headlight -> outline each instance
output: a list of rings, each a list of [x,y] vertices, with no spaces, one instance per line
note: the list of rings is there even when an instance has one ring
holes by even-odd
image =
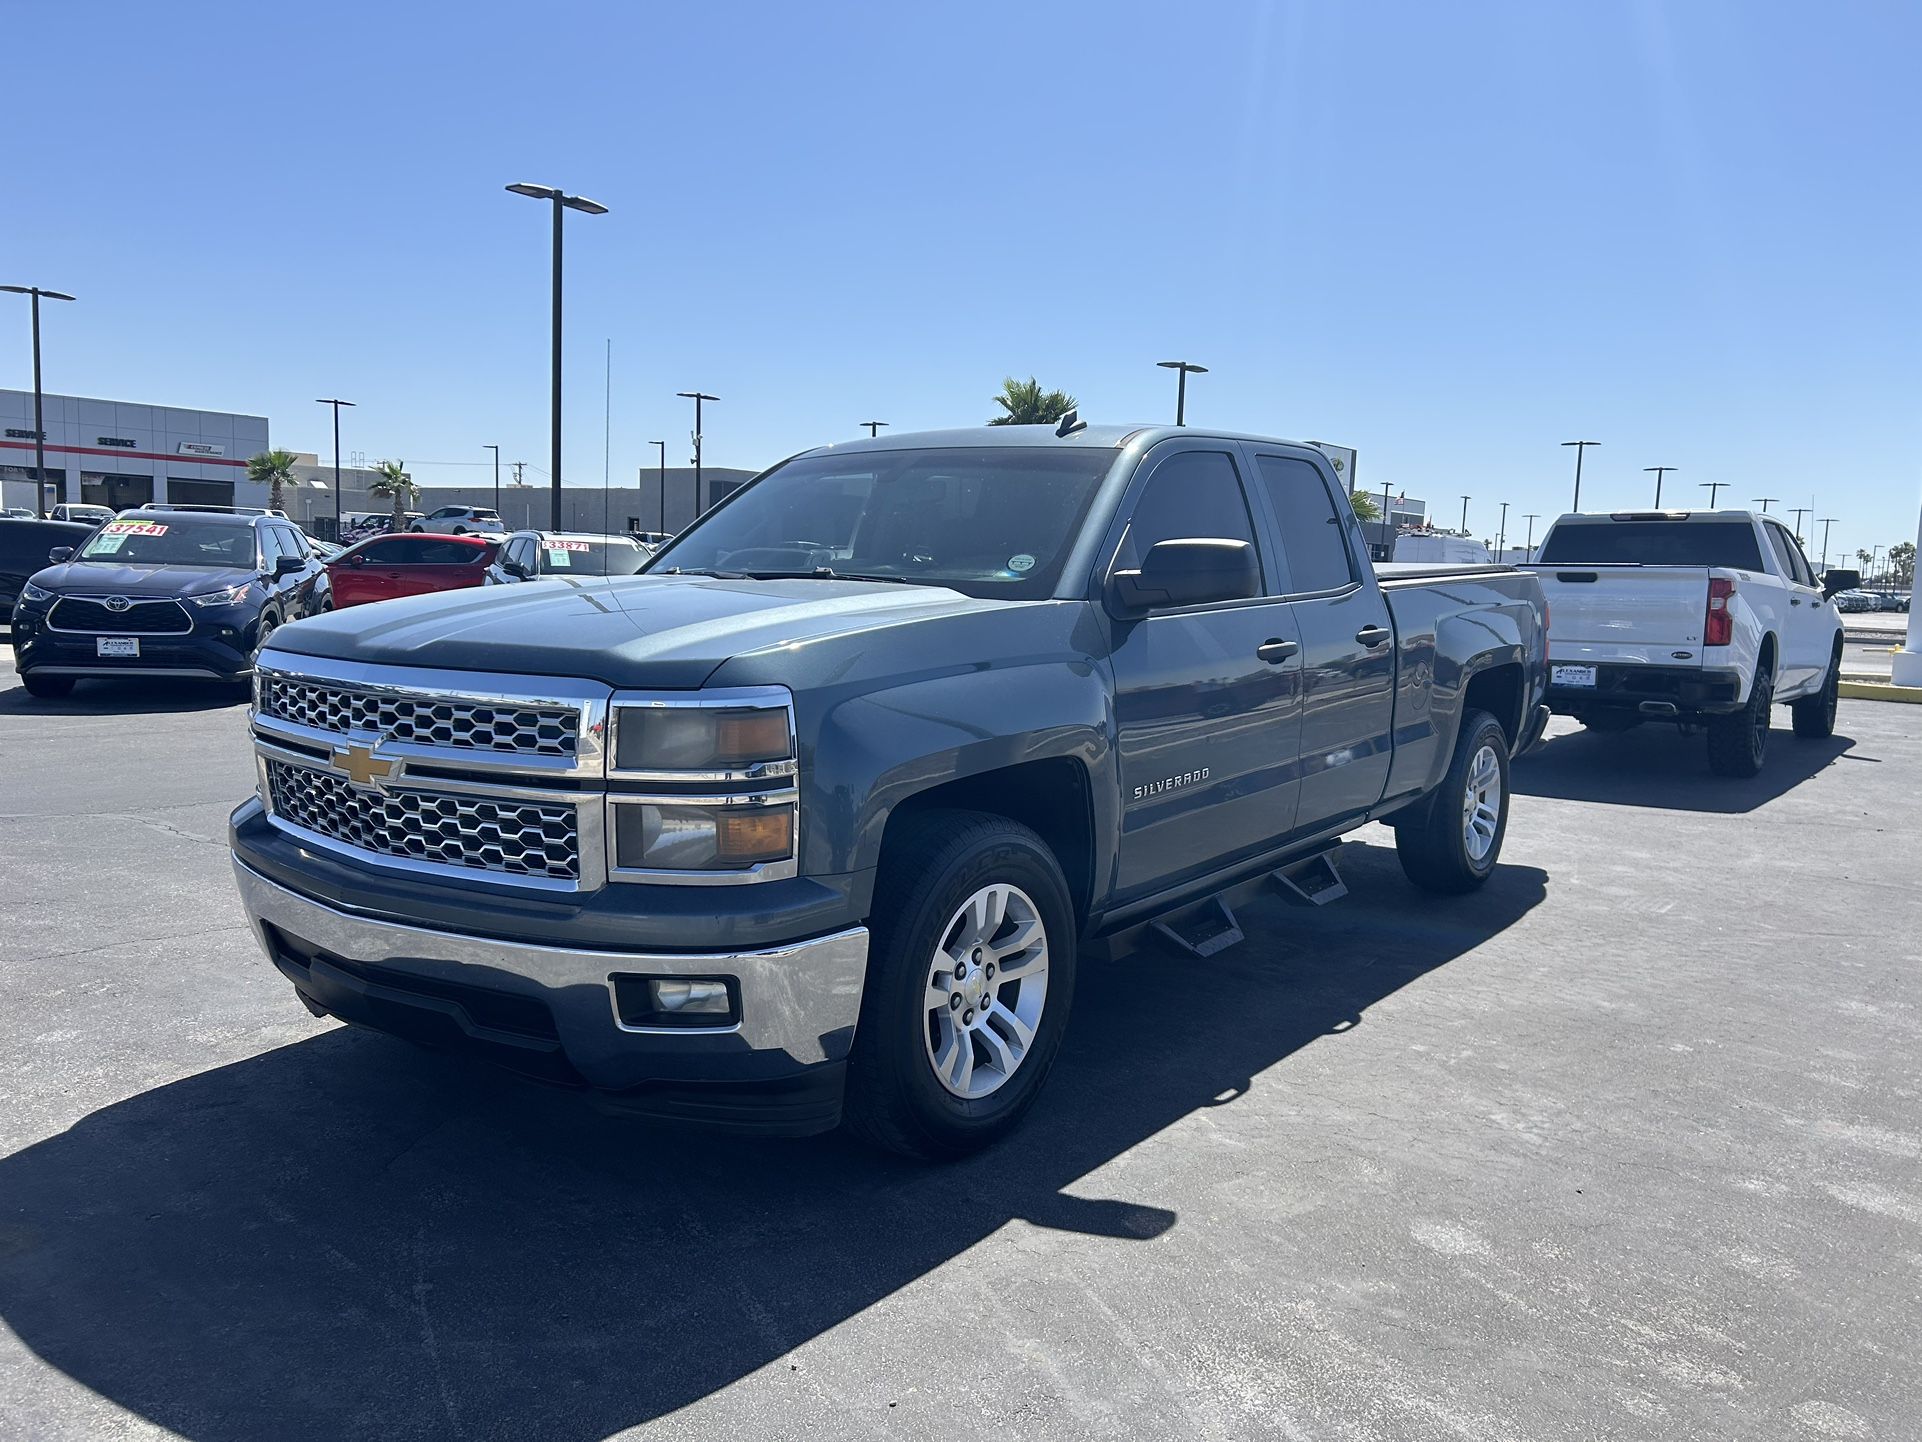
[[[54,594],[27,581],[23,586],[18,598],[22,602],[42,602],[54,599]]]
[[[232,586],[211,592],[188,597],[196,605],[206,607],[235,604],[246,598],[253,590],[253,583],[249,582]]]
[[[793,863],[797,809],[790,793],[779,799],[762,797],[625,800],[612,798],[614,866],[621,871],[736,874]]]
[[[721,778],[792,773],[795,756],[790,712],[783,692],[778,704],[693,704],[664,701],[617,705],[615,725],[615,770],[629,773]]]

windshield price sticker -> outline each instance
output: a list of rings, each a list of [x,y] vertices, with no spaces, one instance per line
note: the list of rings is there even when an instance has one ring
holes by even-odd
[[[168,527],[164,524],[149,522],[113,521],[104,526],[105,533],[117,535],[137,535],[160,536],[167,533]]]
[[[588,552],[591,548],[590,543],[576,540],[554,540],[544,543],[546,548],[551,551]]]

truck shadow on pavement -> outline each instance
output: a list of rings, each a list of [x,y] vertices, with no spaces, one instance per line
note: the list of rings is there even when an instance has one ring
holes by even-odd
[[[1544,899],[1544,872],[1505,864],[1479,895],[1438,901],[1408,887],[1386,847],[1347,846],[1343,864],[1357,899],[1313,912],[1266,900],[1243,913],[1250,940],[1205,963],[1151,955],[1084,969],[1074,1020],[1050,1086],[1022,1132],[981,1156],[944,1168],[879,1157],[837,1136],[796,1142],[742,1142],[653,1129],[597,1115],[576,1099],[344,1028],[136,1095],[0,1162],[0,1316],[37,1356],[114,1403],[196,1442],[286,1438],[492,1436],[587,1442],[669,1413],[726,1387],[986,1241],[1021,1247],[1023,1228],[1063,1229],[1130,1245],[1180,1224],[1158,1205],[1071,1193],[1076,1180],[1194,1113],[1290,1083],[1267,1070],[1310,1044],[1337,1045],[1373,1004],[1505,931]],[[931,1383],[919,1372],[880,1379],[891,1397]],[[1272,1121],[1260,1139],[1280,1154],[1289,1137]]]
[[[1817,740],[1798,738],[1781,725],[1772,731],[1761,773],[1750,779],[1720,777],[1709,770],[1704,736],[1684,736],[1670,723],[1649,723],[1628,732],[1611,734],[1578,730],[1554,734],[1512,767],[1512,785],[1518,794],[1531,797],[1737,815],[1754,811],[1803,784],[1854,749],[1855,741],[1840,734]]]

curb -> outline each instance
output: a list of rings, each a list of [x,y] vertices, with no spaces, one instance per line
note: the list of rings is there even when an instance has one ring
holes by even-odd
[[[1899,687],[1884,681],[1843,678],[1839,684],[1839,695],[1850,698],[1922,704],[1922,687]]]

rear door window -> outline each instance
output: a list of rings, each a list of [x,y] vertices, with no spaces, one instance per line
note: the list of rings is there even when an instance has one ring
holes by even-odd
[[[1636,564],[1654,566],[1720,567],[1753,571],[1764,569],[1753,525],[1741,521],[1619,521],[1597,519],[1557,523],[1542,547],[1537,561],[1543,564]]]
[[[1781,568],[1784,577],[1802,585],[1812,585],[1812,580],[1805,562],[1786,529],[1773,523],[1765,523],[1765,527]]]
[[[1347,543],[1347,528],[1344,517],[1319,470],[1305,460],[1258,455],[1258,483],[1273,509],[1288,570],[1286,588],[1289,594],[1317,593],[1342,589],[1358,580],[1355,564]]]

